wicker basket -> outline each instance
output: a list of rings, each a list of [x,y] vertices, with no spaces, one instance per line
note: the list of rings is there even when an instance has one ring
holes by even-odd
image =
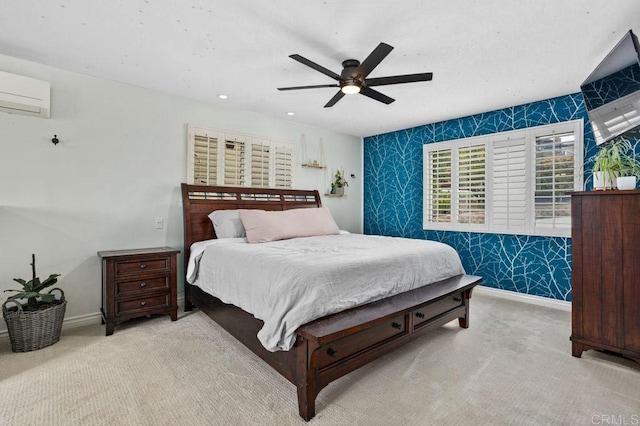
[[[65,313],[67,303],[64,296],[64,292],[58,288],[54,288],[48,292],[50,293],[57,289],[61,294],[61,296],[58,304],[47,309],[35,311],[24,311],[21,304],[12,301],[17,307],[6,308],[7,301],[2,306],[3,316],[7,324],[9,334],[13,352],[26,352],[40,349],[51,345],[59,341],[60,337],[62,324]]]

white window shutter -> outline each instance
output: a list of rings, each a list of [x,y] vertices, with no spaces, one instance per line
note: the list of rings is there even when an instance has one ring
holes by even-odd
[[[571,206],[569,192],[574,190],[575,166],[576,136],[574,132],[536,136],[535,141],[535,193],[534,197],[535,209],[535,218],[534,225],[538,233],[544,229],[563,229],[569,232],[571,224]]]
[[[492,142],[492,148],[493,157],[492,162],[492,229],[499,232],[522,233],[527,232],[527,161],[526,138],[518,138]]]
[[[216,137],[211,137],[207,135],[194,135],[193,148],[193,183],[205,185],[217,185],[218,141]]]
[[[425,196],[424,205],[424,221],[431,223],[451,223],[452,219],[451,208],[452,162],[452,149],[430,150],[425,154],[425,168],[424,191]]]
[[[224,155],[224,185],[240,186],[244,186],[245,182],[245,142],[241,141],[225,140]]]
[[[486,182],[485,175],[485,145],[483,144],[464,146],[458,148],[457,157],[457,222],[461,224],[485,224],[485,218]]]
[[[251,145],[251,187],[269,187],[270,167],[270,156],[271,146],[269,143],[257,142],[254,141]]]
[[[293,188],[293,170],[294,166],[293,145],[291,144],[276,144],[275,153],[275,168],[274,166],[275,178],[274,180],[276,188]]]

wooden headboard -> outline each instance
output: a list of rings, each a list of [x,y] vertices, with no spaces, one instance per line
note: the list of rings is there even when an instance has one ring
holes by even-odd
[[[184,226],[184,254],[185,266],[190,256],[190,247],[194,242],[216,238],[213,226],[208,216],[213,210],[232,209],[257,209],[275,211],[287,210],[297,208],[321,207],[320,193],[316,190],[276,189],[221,186],[205,186],[182,183],[183,218]]]

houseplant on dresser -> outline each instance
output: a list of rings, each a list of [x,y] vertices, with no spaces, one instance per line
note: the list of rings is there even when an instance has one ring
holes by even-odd
[[[640,174],[640,162],[633,153],[633,148],[630,141],[624,138],[619,138],[601,146],[598,152],[592,159],[593,186],[595,190],[620,189],[635,189],[637,178]]]
[[[36,275],[35,257],[32,253],[32,279],[28,281],[18,278],[13,279],[23,286],[22,290],[6,290],[4,291],[17,293],[7,298],[2,307],[3,316],[7,325],[13,352],[26,352],[43,348],[59,341],[61,329],[67,303],[64,296],[64,292],[59,288],[55,288],[46,293],[42,293],[43,290],[57,283],[58,274],[52,274],[42,282]],[[60,292],[60,298],[56,299],[52,293],[55,289]],[[19,301],[26,299],[26,304]],[[15,305],[10,307],[9,303]]]

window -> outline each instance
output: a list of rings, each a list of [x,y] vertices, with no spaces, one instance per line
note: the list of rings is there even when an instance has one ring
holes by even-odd
[[[279,142],[216,130],[202,128],[190,125],[188,129],[189,136],[188,151],[188,182],[197,184],[262,187],[293,188],[294,157],[294,147],[293,143]]]
[[[424,145],[424,229],[429,229],[535,235],[570,236],[571,223],[570,198],[568,192],[583,189],[580,174],[582,163],[582,119],[570,122],[459,140]]]
[[[451,176],[452,171],[451,167],[452,153],[452,149],[445,149],[441,150],[432,150],[427,153],[425,164],[425,170],[430,170],[430,179],[425,179],[425,219],[432,223],[451,223]]]

